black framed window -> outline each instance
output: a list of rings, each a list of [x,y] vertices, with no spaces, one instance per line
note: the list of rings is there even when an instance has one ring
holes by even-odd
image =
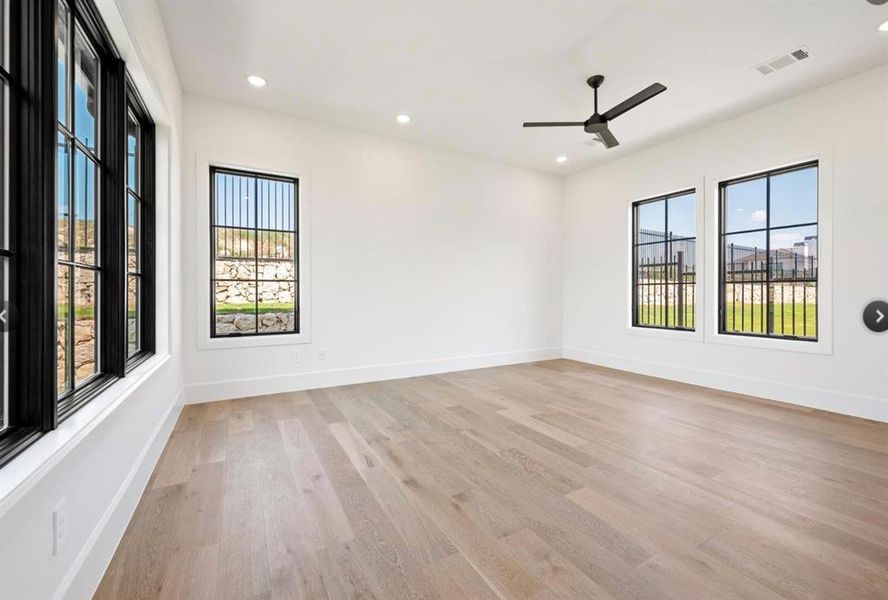
[[[632,322],[635,327],[687,330],[695,330],[696,302],[696,197],[694,189],[635,202],[632,206],[633,223],[632,258],[633,286]]]
[[[134,90],[127,84],[125,66],[117,52],[92,0],[49,0],[30,2],[0,0],[0,114],[0,279],[0,330],[4,334],[0,348],[0,467],[127,372],[127,368],[153,351],[153,186],[153,124]],[[134,188],[127,187],[127,115],[133,115],[138,125],[138,177]],[[130,275],[138,278],[138,331],[132,353],[128,345],[127,284]],[[138,228],[133,243],[139,256],[133,270],[128,270],[128,199],[131,192],[138,199]]]
[[[128,364],[131,368],[144,356],[154,351],[154,231],[154,126],[147,111],[132,84],[128,83],[127,103],[125,213],[126,261],[126,353]]]
[[[98,249],[102,242],[99,224],[101,220],[100,183],[103,168],[98,139],[102,121],[100,110],[100,58],[78,20],[71,13],[66,2],[59,0],[56,30],[57,60],[58,135],[56,160],[57,252],[57,381],[59,400],[64,400],[91,383],[101,372],[99,350],[103,332],[98,317],[101,309],[102,257]]]
[[[211,279],[211,337],[222,337],[291,334],[300,332],[299,301],[298,179],[217,167],[210,167]]]
[[[719,251],[719,332],[729,334],[817,341],[818,331],[818,163],[814,161],[722,182],[719,186],[719,220],[720,228]]]
[[[127,251],[126,255],[127,289],[127,357],[130,358],[138,354],[142,347],[142,321],[140,309],[142,305],[141,236],[141,215],[142,211],[140,158],[141,152],[141,126],[133,111],[130,108],[127,112],[126,220]]]
[[[10,103],[12,80],[10,69],[10,52],[9,5],[8,0],[0,0],[0,337],[0,413],[0,433],[9,426],[9,336],[6,325],[11,318],[8,307],[9,295],[9,286],[10,260],[12,253],[8,230],[9,200],[9,173],[8,152],[10,144],[10,128],[8,108]]]

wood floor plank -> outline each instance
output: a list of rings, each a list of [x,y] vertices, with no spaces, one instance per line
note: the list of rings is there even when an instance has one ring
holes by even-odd
[[[424,572],[434,586],[442,599],[489,600],[496,600],[500,598],[468,562],[463,555],[457,552],[424,567]]]
[[[315,599],[567,600],[597,598],[641,600],[847,598],[888,598],[888,425],[564,360],[541,362],[185,406],[121,542],[94,596],[100,599],[254,600]]]
[[[118,549],[101,582],[95,596],[100,599],[114,600],[121,597],[133,598],[137,600],[159,598],[162,593],[167,570],[175,556],[175,540],[173,535],[180,505],[185,492],[185,483],[169,486],[157,487],[145,491],[138,508],[124,535],[130,543]]]
[[[328,546],[336,545],[354,538],[355,534],[340,502],[340,498],[334,489],[327,472],[317,455],[306,430],[299,419],[289,419],[279,423],[292,473],[297,485],[300,489],[306,506],[305,526],[313,528],[317,533],[317,542],[318,549]]]
[[[366,471],[362,474],[371,492],[403,539],[406,549],[422,564],[430,564],[457,551],[447,537],[437,527],[419,505],[407,495],[388,470],[381,468]]]
[[[499,544],[508,549],[509,553],[558,598],[568,600],[580,598],[597,599],[608,599],[612,597],[608,592],[596,584],[560,555],[531,530],[523,529],[501,540]]]

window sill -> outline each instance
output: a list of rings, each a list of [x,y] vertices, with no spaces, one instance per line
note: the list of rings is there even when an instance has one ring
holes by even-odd
[[[727,345],[751,348],[828,355],[832,354],[832,346],[823,335],[816,341],[793,339],[773,338],[757,336],[747,336],[712,332],[706,337],[706,342]]]
[[[642,327],[627,325],[627,332],[632,335],[682,341],[703,341],[703,337],[701,329],[691,330],[685,330],[661,328],[649,327]]]
[[[150,377],[169,361],[169,355],[151,357],[132,371],[126,378],[119,379],[85,405],[65,419],[56,430],[47,432],[3,467],[0,479],[0,517],[35,485],[83,439]]]
[[[235,348],[256,347],[263,347],[287,345],[306,344],[311,343],[311,336],[306,332],[302,333],[246,336],[218,337],[212,338],[208,337],[204,337],[199,340],[198,347],[202,350],[214,350]]]

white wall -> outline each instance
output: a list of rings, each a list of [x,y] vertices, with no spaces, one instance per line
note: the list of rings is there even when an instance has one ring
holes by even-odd
[[[860,319],[863,306],[871,299],[888,297],[888,68],[883,67],[569,177],[565,189],[564,236],[564,343],[566,356],[594,363],[871,418],[888,419],[888,337],[866,331]],[[821,236],[832,230],[832,313],[820,316],[833,335],[822,346],[826,354],[720,344],[714,331],[717,314],[714,299],[715,189],[718,179],[787,164],[807,156],[820,156],[823,181],[831,183],[821,196],[832,204],[831,223],[821,222]],[[665,192],[705,185],[705,205],[705,261],[698,255],[698,272],[704,272],[703,290],[707,296],[700,324],[703,335],[646,336],[629,330],[629,202]],[[806,342],[785,343],[802,347]]]
[[[184,108],[183,196],[190,207],[185,216],[187,278],[185,341],[187,401],[202,401],[276,391],[561,356],[561,182],[558,178],[495,164],[478,158],[387,139],[186,94]],[[198,350],[197,306],[210,300],[196,263],[207,258],[197,227],[206,227],[209,199],[195,191],[195,177],[207,178],[206,161],[221,161],[258,169],[310,173],[312,342],[301,346],[302,362],[291,362],[293,346]],[[326,351],[327,361],[317,361],[317,351]]]
[[[125,528],[181,407],[182,386],[180,284],[180,245],[179,194],[181,95],[157,7],[154,3],[99,2],[101,12],[158,126],[157,263],[158,355],[65,421],[59,429],[46,435],[0,471],[0,597],[11,600],[40,600],[59,597],[90,598]],[[52,510],[62,502],[67,521],[67,537],[57,557],[52,555]]]

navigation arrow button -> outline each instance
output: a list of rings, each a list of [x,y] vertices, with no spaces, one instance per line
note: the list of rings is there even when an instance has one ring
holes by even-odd
[[[881,300],[874,300],[867,305],[863,312],[863,319],[865,326],[873,332],[880,333],[888,331],[888,306],[888,302]]]

